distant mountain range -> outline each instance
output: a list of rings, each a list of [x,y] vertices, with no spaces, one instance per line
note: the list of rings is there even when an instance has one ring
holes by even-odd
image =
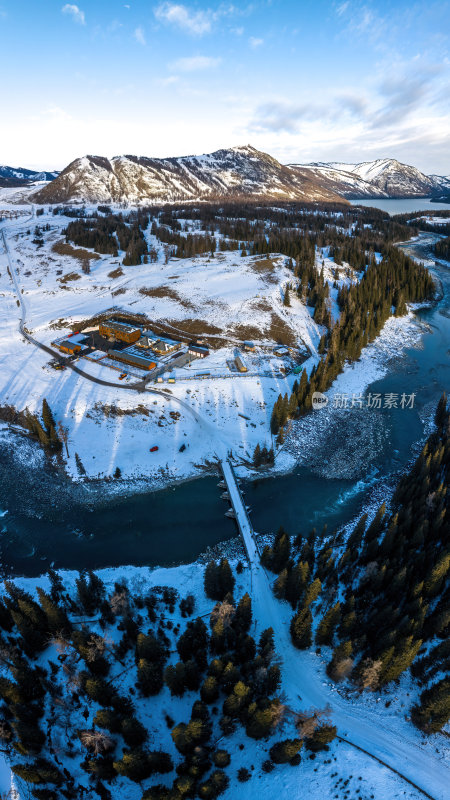
[[[402,163],[394,159],[380,159],[370,162],[364,162],[353,164],[332,162],[328,163],[297,164],[289,166],[305,176],[309,176],[323,188],[327,188],[347,198],[355,199],[360,198],[402,198],[427,197],[441,193],[446,194],[450,189],[450,177],[439,176],[435,175],[427,176],[416,168]]]
[[[16,168],[8,166],[0,166],[0,187],[21,187],[29,185],[35,182],[46,181],[51,181],[57,177],[59,173],[56,171],[50,172],[46,171],[38,172],[23,168]]]
[[[85,156],[70,163],[61,173],[53,172],[36,173],[30,170],[0,167],[0,185],[18,186],[40,181],[50,181],[31,195],[34,203],[122,203],[127,204],[196,201],[263,201],[346,202],[350,199],[367,198],[387,198],[440,197],[450,200],[450,176],[426,175],[416,168],[391,159],[387,159],[351,164],[339,162],[283,165],[271,156],[248,145],[218,150],[211,154],[161,159],[125,155],[109,159],[102,156]]]

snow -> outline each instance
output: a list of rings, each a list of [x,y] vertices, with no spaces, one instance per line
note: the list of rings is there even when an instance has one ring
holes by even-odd
[[[27,328],[37,340],[47,345],[69,332],[69,325],[116,306],[135,313],[145,313],[151,321],[170,322],[170,333],[178,335],[185,319],[200,318],[212,332],[208,334],[210,343],[219,342],[208,358],[195,361],[188,367],[173,370],[176,383],[139,393],[129,390],[134,378],[119,381],[119,371],[108,368],[107,361],[78,360],[77,364],[88,377],[109,381],[113,386],[101,386],[68,370],[56,373],[48,364],[51,357],[24,340],[18,331],[19,313],[15,288],[7,272],[7,253],[0,251],[1,336],[0,341],[0,391],[2,403],[39,412],[44,396],[48,399],[56,418],[69,428],[67,467],[69,474],[78,479],[75,452],[80,457],[88,477],[112,475],[118,465],[124,478],[146,475],[155,488],[165,481],[182,479],[198,473],[199,465],[217,456],[217,440],[243,457],[250,458],[257,443],[270,445],[268,427],[272,406],[279,393],[289,392],[294,377],[284,378],[279,369],[281,362],[273,353],[276,344],[269,333],[273,312],[295,339],[300,350],[315,353],[321,334],[309,311],[294,295],[290,309],[283,306],[284,285],[293,277],[282,256],[273,255],[272,260],[242,256],[237,252],[164,262],[162,252],[157,263],[124,269],[124,275],[112,280],[107,274],[117,268],[116,260],[107,256],[91,262],[91,274],[83,275],[78,262],[69,256],[57,256],[51,251],[68,220],[48,214],[33,219],[28,215],[4,224],[13,267],[20,288]],[[231,373],[227,365],[240,351],[241,338],[255,338],[256,352],[244,355],[249,368],[246,374]],[[40,251],[30,243],[36,223],[53,227]],[[252,325],[252,336],[235,335],[240,325]],[[61,284],[60,278],[75,271],[81,278]],[[198,372],[210,371],[209,380],[197,379]],[[170,418],[170,411],[182,411],[178,422]],[[155,443],[160,448],[155,454],[148,451]],[[107,415],[112,405],[120,413]],[[238,411],[250,417],[251,422],[238,416]],[[179,453],[181,445],[186,443],[186,451]],[[120,288],[124,294],[111,295]]]

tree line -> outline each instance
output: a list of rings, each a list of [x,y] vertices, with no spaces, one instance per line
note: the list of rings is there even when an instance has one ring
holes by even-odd
[[[362,516],[340,549],[335,548],[325,529],[319,540],[314,530],[306,539],[299,535],[293,542],[283,529],[279,530],[272,546],[264,549],[261,559],[265,566],[278,575],[273,588],[277,597],[290,603],[294,611],[291,623],[291,635],[294,645],[301,649],[325,645],[333,649],[327,670],[332,680],[339,681],[349,678],[359,689],[377,690],[398,679],[409,668],[424,689],[411,711],[412,721],[425,732],[432,733],[442,729],[450,719],[450,644],[450,529],[448,516],[450,461],[450,414],[447,407],[447,398],[443,394],[436,411],[436,429],[430,436],[412,468],[402,478],[397,486],[389,513],[383,503],[369,524],[366,514]],[[313,610],[319,600],[322,610],[320,615]]]

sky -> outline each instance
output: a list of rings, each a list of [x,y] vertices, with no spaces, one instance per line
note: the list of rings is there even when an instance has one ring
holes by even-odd
[[[390,157],[414,165],[429,174],[450,174],[450,1],[361,0],[255,0],[251,2],[181,2],[142,0],[80,0],[76,4],[52,0],[0,0],[0,51],[3,59],[0,111],[0,163],[39,169],[60,169],[84,154],[111,156],[125,154],[159,157],[206,153],[229,146],[251,144],[286,163],[325,161],[355,162]]]

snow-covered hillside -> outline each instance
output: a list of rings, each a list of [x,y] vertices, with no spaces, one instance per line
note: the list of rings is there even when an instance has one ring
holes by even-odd
[[[361,197],[422,197],[429,196],[449,180],[438,176],[427,176],[416,168],[402,163],[394,159],[378,159],[372,162],[350,163],[331,162],[327,163],[319,162],[311,164],[290,165],[304,176],[309,175],[323,187],[347,197],[357,198]]]
[[[126,155],[109,159],[99,156],[87,156],[75,160],[50,184],[36,193],[33,199],[38,203],[55,203],[72,201],[141,203],[172,202],[191,200],[239,200],[258,199],[343,202],[335,192],[317,185],[312,175],[299,175],[297,171],[281,164],[269,155],[248,145],[219,150],[207,155],[159,159]]]

